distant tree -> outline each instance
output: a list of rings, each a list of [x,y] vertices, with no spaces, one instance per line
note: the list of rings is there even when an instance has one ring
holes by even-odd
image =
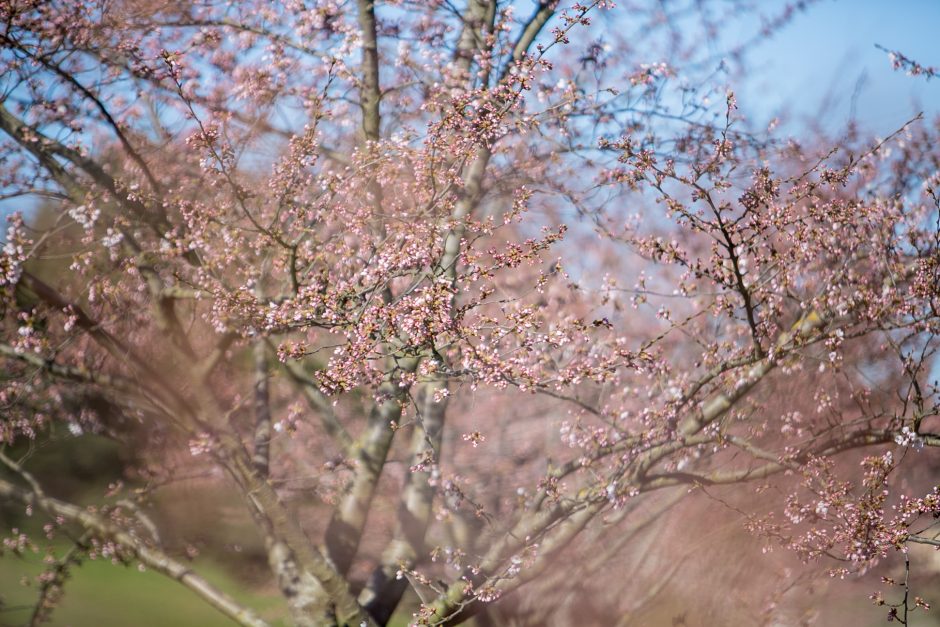
[[[859,139],[829,147],[812,137],[786,142],[747,126],[730,91],[717,97],[703,77],[718,64],[703,51],[726,45],[721,26],[757,9],[744,2],[535,2],[485,0],[228,2],[9,0],[0,3],[0,188],[7,203],[28,202],[11,219],[0,263],[2,387],[0,496],[44,521],[46,536],[76,538],[74,553],[137,563],[177,580],[239,624],[265,625],[260,615],[210,584],[154,526],[151,505],[162,487],[195,474],[240,493],[294,625],[383,625],[402,612],[418,624],[457,624],[466,620],[629,622],[695,556],[680,534],[657,536],[699,495],[745,515],[745,525],[771,547],[778,542],[823,572],[861,570],[916,543],[931,544],[940,502],[927,448],[938,446],[936,362],[940,269],[937,132],[916,119],[882,143]],[[135,475],[86,508],[48,494],[11,447],[65,427],[71,434],[98,433],[139,449]],[[613,568],[634,545],[670,559],[652,586]],[[63,589],[69,559],[61,559],[42,578],[34,623],[47,619]],[[904,581],[902,596],[877,597],[899,621],[925,606]],[[497,601],[523,587],[537,601],[524,611]],[[772,30],[805,5],[796,2],[763,21]],[[17,535],[4,546],[17,552],[40,540]]]

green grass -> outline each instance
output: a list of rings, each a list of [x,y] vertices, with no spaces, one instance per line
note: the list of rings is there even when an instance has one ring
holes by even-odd
[[[72,575],[65,584],[65,593],[60,605],[53,612],[51,625],[79,627],[164,626],[230,627],[234,623],[204,602],[195,594],[177,582],[151,571],[140,572],[136,566],[115,565],[105,559],[85,561],[72,569]],[[0,559],[0,626],[17,626],[27,624],[38,595],[37,585],[22,586],[21,581],[25,576],[31,579],[42,570],[42,555],[30,553],[22,558],[8,553]],[[283,625],[284,614],[279,597],[249,589],[215,565],[204,561],[193,566],[201,575],[242,603],[252,608],[273,625]]]

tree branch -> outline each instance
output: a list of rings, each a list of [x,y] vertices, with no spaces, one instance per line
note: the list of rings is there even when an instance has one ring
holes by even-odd
[[[26,505],[38,506],[54,518],[60,517],[75,523],[97,536],[114,541],[130,552],[144,565],[180,583],[198,595],[210,605],[241,625],[248,627],[268,627],[266,623],[251,610],[240,605],[236,601],[195,573],[190,567],[173,559],[158,549],[150,547],[113,523],[91,513],[86,509],[46,496],[35,481],[13,461],[0,452],[0,460],[23,477],[33,486],[31,490],[24,490],[5,480],[0,479],[0,497]]]

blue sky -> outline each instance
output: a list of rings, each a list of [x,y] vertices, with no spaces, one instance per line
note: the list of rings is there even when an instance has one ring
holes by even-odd
[[[892,68],[886,53],[875,48],[875,44],[898,50],[926,65],[940,66],[940,0],[821,0],[802,12],[775,34],[762,40],[750,51],[747,75],[729,84],[737,92],[740,109],[760,125],[782,113],[791,113],[786,132],[799,136],[804,123],[815,123],[825,130],[838,134],[853,113],[866,131],[882,137],[897,129],[918,111],[923,111],[928,119],[940,115],[940,78],[928,81],[921,77],[910,77]],[[758,28],[753,20],[742,19],[728,25],[720,38],[732,44],[751,39]],[[786,0],[760,0],[760,7],[769,16],[778,15]],[[0,218],[9,208],[9,203],[0,203]]]
[[[852,113],[853,94],[859,85],[854,111],[862,126],[872,132],[884,135],[898,128],[917,111],[923,111],[929,119],[940,113],[940,77],[928,81],[921,77],[911,77],[892,68],[885,52],[875,48],[876,43],[893,50],[898,50],[925,65],[940,66],[940,0],[824,0],[800,14],[777,34],[763,42],[753,51],[747,85],[735,85],[741,107],[759,119],[767,119],[788,107],[805,118],[792,121],[818,121],[823,127],[842,126]],[[820,109],[827,100],[826,115],[818,117]]]

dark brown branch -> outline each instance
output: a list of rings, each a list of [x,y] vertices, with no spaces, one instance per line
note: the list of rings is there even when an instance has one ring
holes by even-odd
[[[381,91],[379,79],[379,59],[377,29],[375,10],[375,0],[357,0],[358,20],[362,38],[362,86],[360,90],[360,105],[362,113],[362,128],[366,141],[375,142],[380,139],[380,126],[381,118],[380,111]]]

